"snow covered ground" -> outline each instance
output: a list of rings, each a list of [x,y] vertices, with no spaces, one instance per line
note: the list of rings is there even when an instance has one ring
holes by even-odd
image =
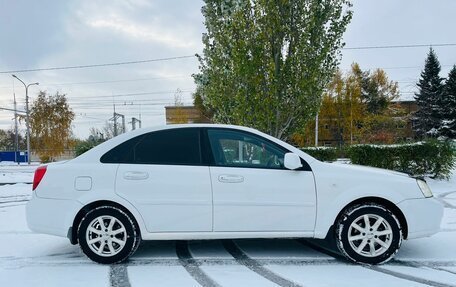
[[[384,265],[374,267],[354,265],[328,255],[312,244],[305,241],[291,239],[269,240],[257,240],[163,241],[145,242],[127,264],[106,266],[93,263],[84,256],[77,246],[71,245],[67,239],[33,233],[26,227],[24,207],[31,194],[31,185],[23,183],[32,181],[34,167],[22,166],[0,166],[0,183],[15,183],[0,185],[0,286],[264,286],[440,286],[447,287],[456,285],[456,171],[450,181],[428,181],[436,196],[445,206],[445,213],[441,232],[433,237],[406,241],[394,260]]]

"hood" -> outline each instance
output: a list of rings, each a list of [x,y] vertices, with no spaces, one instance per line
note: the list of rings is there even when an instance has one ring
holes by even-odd
[[[356,171],[363,172],[369,172],[381,175],[387,175],[391,176],[392,175],[406,177],[412,177],[411,175],[403,172],[401,172],[385,169],[367,166],[358,165],[352,164],[348,164],[333,162],[335,163],[330,163],[331,165],[335,165],[335,166],[344,168],[353,172],[358,172]]]

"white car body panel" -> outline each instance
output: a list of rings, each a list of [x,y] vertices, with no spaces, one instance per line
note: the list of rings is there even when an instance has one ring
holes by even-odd
[[[207,166],[150,165],[130,164],[120,164],[118,169],[115,189],[117,194],[128,201],[137,208],[144,218],[151,219],[146,221],[147,232],[197,232],[212,231],[212,195],[209,170]],[[147,174],[147,178],[141,178],[141,174]],[[134,176],[127,176],[132,172]],[[135,178],[134,173],[138,174]]]
[[[283,231],[287,232],[294,231],[313,231],[315,223],[316,200],[314,179],[311,171],[304,171],[263,169],[224,167],[210,167],[214,202],[214,232],[244,232]],[[243,179],[237,182],[224,181],[224,177]]]
[[[148,233],[142,236],[142,240],[189,240],[224,239],[237,239],[260,238],[309,238],[313,237],[313,232],[217,232],[175,232],[169,233],[165,232],[153,233]]]
[[[381,198],[396,205],[404,215],[408,226],[409,238],[414,238],[431,235],[439,230],[443,208],[434,198],[425,198],[414,179],[404,174],[378,169],[348,165],[323,163],[286,143],[250,128],[226,125],[192,124],[141,129],[118,136],[67,162],[48,165],[46,174],[34,192],[32,199],[27,205],[27,222],[33,231],[66,237],[76,215],[83,207],[98,201],[110,201],[123,206],[132,214],[138,223],[143,240],[158,239],[163,240],[274,237],[307,237],[324,238],[341,210],[356,199],[370,197]],[[104,164],[99,161],[101,156],[121,143],[138,135],[159,130],[186,127],[226,128],[250,132],[265,138],[300,156],[310,167],[312,171],[302,171],[204,166],[164,166],[150,165]],[[223,175],[239,175],[245,178],[243,182],[222,183],[217,179]],[[141,179],[125,179],[125,173],[134,172],[126,175]],[[144,193],[145,187],[152,192]],[[172,184],[173,188],[167,187],[167,183]],[[149,175],[143,179],[144,172]]]
[[[328,226],[332,225],[337,216],[342,209],[349,204],[354,201],[361,198],[376,197],[387,200],[392,203],[397,204],[404,200],[412,198],[423,198],[421,191],[417,187],[416,180],[405,174],[374,168],[332,163],[323,163],[319,162],[312,165],[317,188],[317,198],[318,206],[315,233],[315,238],[325,238],[328,230]]]
[[[427,237],[432,235],[440,231],[440,225],[435,223],[440,221],[443,215],[443,211],[442,204],[437,200],[433,198],[422,198],[418,199],[408,199],[399,203],[398,206],[407,220],[408,228],[408,239]]]
[[[48,234],[63,237],[67,237],[69,227],[71,227],[75,216],[83,206],[79,201],[62,199],[39,198],[34,193],[31,200],[27,203],[26,216],[28,226],[33,232]]]

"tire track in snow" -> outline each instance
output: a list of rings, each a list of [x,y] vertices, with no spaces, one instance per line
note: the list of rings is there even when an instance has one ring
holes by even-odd
[[[0,196],[0,199],[18,198],[31,198],[31,195],[27,194],[28,195],[23,194],[25,195],[12,195]]]
[[[443,198],[454,193],[456,193],[456,191],[447,191],[449,192],[440,193],[442,194],[437,194],[436,197],[441,198]]]
[[[456,287],[456,285],[452,285],[439,282],[422,278],[391,270],[383,268],[377,265],[371,265],[363,264],[359,266],[361,266],[368,269],[385,274],[398,278],[430,286],[437,287]],[[342,260],[343,256],[335,252],[319,246],[308,241],[304,240],[299,240],[297,241],[315,250],[326,254]],[[400,266],[404,266],[416,268],[422,267],[420,265],[415,263],[396,260],[394,265]],[[348,261],[347,264],[351,264]]]
[[[451,274],[456,275],[456,271],[453,271],[449,270],[439,267],[429,267],[435,270],[446,272]]]
[[[0,204],[0,209],[3,208],[18,206],[22,206],[26,205],[26,203],[18,204],[10,204],[9,202],[7,203]]]
[[[317,244],[313,243],[308,240],[302,239],[297,239],[296,241],[301,244],[318,252],[323,253],[336,259],[336,260],[340,262],[348,263],[350,264],[344,256],[338,253],[337,252],[326,247],[321,246]]]
[[[0,204],[17,203],[20,202],[27,202],[30,200],[28,199],[18,199],[20,198],[12,200],[0,201]]]
[[[456,271],[453,271],[442,268],[443,267],[453,267],[455,266],[454,262],[453,264],[443,265],[437,263],[431,262],[427,262],[426,264],[420,263],[422,262],[409,261],[395,260],[393,259],[392,263],[398,263],[398,265],[406,266],[410,267],[419,268],[425,267],[426,268],[432,269],[449,273],[456,275]]]
[[[180,263],[186,270],[201,286],[206,287],[220,287],[220,285],[213,280],[199,267],[200,264],[194,259],[189,250],[187,241],[176,241],[176,253],[179,259]]]
[[[456,209],[456,206],[450,203],[445,199],[446,197],[455,193],[456,193],[456,191],[450,191],[440,194],[436,195],[435,198],[444,205],[445,208]]]
[[[456,209],[456,206],[446,201],[445,199],[441,198],[436,198],[437,200],[443,204],[444,208],[455,209]]]
[[[389,275],[398,278],[403,279],[430,286],[437,287],[456,287],[456,285],[447,284],[435,281],[422,278],[411,275],[406,274],[399,272],[387,269],[377,266],[367,265],[363,265],[363,267],[364,267],[371,270]]]
[[[131,285],[129,281],[128,274],[127,265],[125,264],[117,264],[113,265],[110,265],[109,276],[110,287],[131,287]]]
[[[300,287],[301,285],[282,277],[266,268],[258,261],[251,258],[240,249],[236,245],[232,240],[223,240],[223,245],[227,251],[231,254],[238,263],[245,266],[254,272],[274,283],[280,286],[285,287]]]

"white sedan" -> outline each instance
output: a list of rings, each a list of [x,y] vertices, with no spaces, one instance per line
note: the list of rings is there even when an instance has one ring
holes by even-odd
[[[181,240],[237,238],[335,238],[339,250],[351,261],[372,264],[382,263],[391,259],[398,250],[403,239],[429,236],[439,231],[443,208],[433,196],[425,181],[392,171],[358,166],[321,162],[288,144],[256,130],[240,126],[200,124],[194,125],[176,125],[137,130],[116,137],[69,161],[41,166],[35,172],[32,198],[27,205],[27,219],[30,229],[36,232],[68,237],[72,244],[79,244],[83,252],[93,261],[110,264],[124,261],[134,253],[142,240]]]

